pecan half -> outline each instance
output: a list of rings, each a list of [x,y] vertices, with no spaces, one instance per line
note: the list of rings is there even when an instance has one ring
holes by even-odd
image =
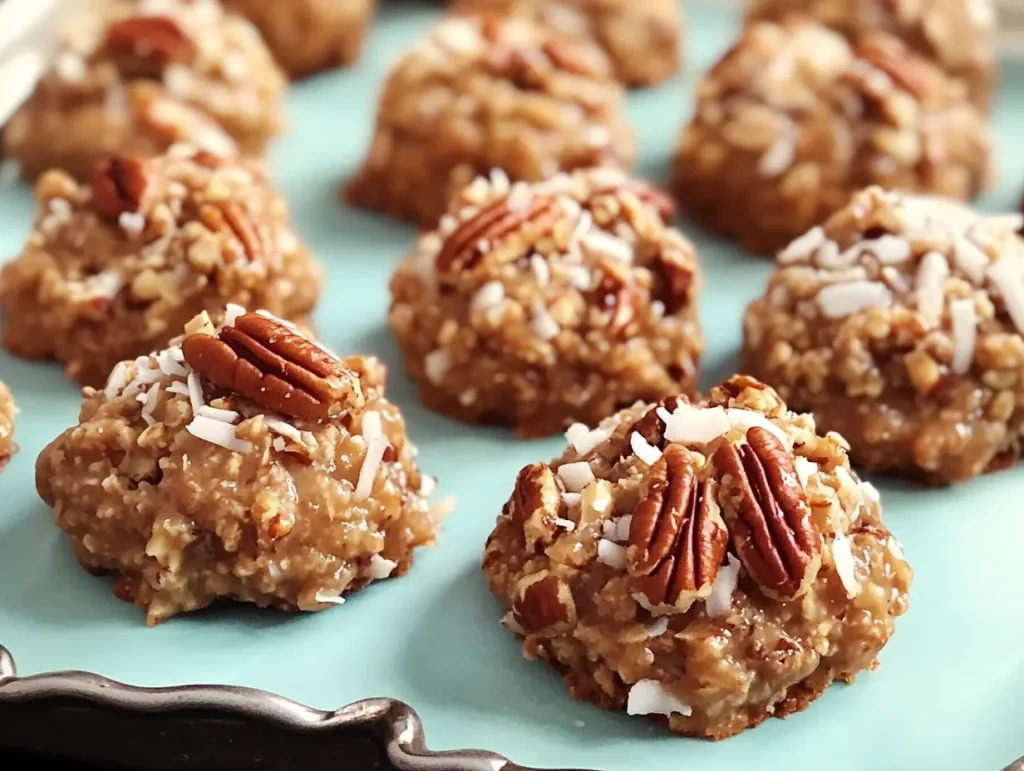
[[[736,552],[747,570],[768,597],[784,601],[804,594],[817,575],[821,562],[821,538],[811,518],[807,496],[799,481],[791,454],[772,433],[761,427],[752,427],[746,432],[746,444],[722,443],[713,458],[720,479],[719,500]]]
[[[638,290],[630,267],[619,260],[602,260],[600,267],[603,275],[595,291],[599,306],[611,314],[607,328],[609,335],[621,335],[637,315],[636,307]]]
[[[634,512],[630,526],[627,566],[635,591],[645,596],[652,607],[662,612],[679,613],[687,611],[695,601],[709,596],[724,557],[728,542],[728,534],[714,494],[714,480],[701,480],[685,448],[671,443],[652,469],[646,494]]]
[[[114,22],[109,26],[101,48],[102,52],[112,57],[121,71],[130,76],[156,78],[161,77],[166,67],[173,63],[190,63],[198,52],[196,44],[173,18],[159,15],[133,17]]]
[[[243,257],[249,261],[256,261],[266,254],[265,239],[265,228],[251,219],[246,211],[236,203],[229,201],[216,201],[202,204],[199,209],[199,219],[213,232],[230,232],[241,246],[240,250],[229,251],[224,257],[230,258]]]
[[[523,528],[527,548],[533,550],[548,545],[552,542],[557,529],[555,519],[559,518],[564,505],[561,485],[548,464],[536,463],[523,468],[518,476],[510,502],[512,516]]]
[[[92,208],[100,217],[116,223],[121,214],[139,212],[149,194],[153,181],[152,175],[147,172],[144,162],[137,157],[114,156],[100,161],[94,166],[90,181],[92,193]]]
[[[574,599],[569,585],[555,575],[543,570],[535,574],[524,577],[517,585],[512,607],[513,619],[526,631],[532,633],[556,633],[574,625],[576,616]]]
[[[554,199],[536,195],[525,208],[511,210],[508,197],[499,199],[486,206],[473,217],[460,225],[447,239],[437,257],[436,266],[438,271],[454,273],[472,270],[489,251],[501,240],[518,233],[524,241],[536,239],[550,229],[557,219],[559,208]]]
[[[238,317],[233,327],[224,327],[217,338],[206,334],[189,334],[181,344],[185,361],[200,375],[222,388],[228,389],[248,398],[262,407],[301,419],[317,421],[336,416],[347,410],[361,407],[364,400],[358,376],[333,357],[277,320],[254,312]]]

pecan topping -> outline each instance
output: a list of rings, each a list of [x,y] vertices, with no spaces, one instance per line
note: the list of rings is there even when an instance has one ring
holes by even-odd
[[[656,298],[664,304],[666,314],[674,314],[687,305],[689,294],[694,275],[693,267],[686,261],[681,252],[672,250],[660,252],[656,265],[656,274],[660,279],[660,286],[656,292]]]
[[[336,416],[349,409],[361,407],[364,401],[358,376],[339,361],[308,340],[289,329],[279,321],[257,313],[249,313],[238,318],[233,327],[224,327],[217,337],[200,333],[187,335],[182,344],[185,361],[200,375],[220,387],[234,391],[264,408],[297,418],[316,421]]]
[[[561,631],[575,623],[576,612],[574,600],[570,587],[561,579],[545,570],[535,574],[524,577],[517,586],[512,608],[513,619],[526,631],[532,633],[552,633]]]
[[[646,494],[634,512],[630,527],[627,568],[635,589],[646,597],[650,604],[658,609],[681,613],[687,611],[694,602],[709,595],[724,557],[728,542],[728,534],[715,499],[713,479],[700,480],[687,451],[679,445],[671,444],[653,467]]]
[[[610,335],[618,335],[624,332],[628,326],[636,317],[637,288],[630,267],[617,260],[602,260],[601,267],[603,276],[596,290],[599,306],[611,313],[607,329]]]
[[[241,246],[241,251],[230,252],[225,256],[230,258],[243,257],[249,261],[259,260],[265,253],[264,228],[256,224],[238,204],[228,201],[218,201],[202,204],[199,209],[199,218],[213,233],[229,231]]]
[[[553,199],[536,195],[525,208],[511,210],[508,197],[497,199],[461,225],[449,236],[437,257],[436,267],[439,272],[458,272],[472,270],[489,250],[503,239],[518,233],[523,240],[528,241],[537,238],[548,230],[557,219],[559,208]]]
[[[664,408],[670,415],[682,404],[687,404],[688,400],[683,396],[670,396],[659,403],[652,405],[642,417],[635,422],[631,428],[630,433],[636,432],[651,446],[663,449],[665,441],[664,434],[665,424],[663,419],[658,414],[658,410]],[[626,455],[631,454],[632,450],[628,448],[624,451]]]
[[[135,157],[114,156],[96,163],[90,181],[92,192],[92,207],[99,216],[116,223],[121,214],[139,212],[150,190],[152,178],[148,173],[142,160]]]
[[[551,468],[545,464],[537,463],[526,467],[519,473],[511,501],[511,514],[523,527],[527,546],[532,549],[550,544],[557,530],[555,519],[559,517],[564,503],[562,499],[562,488]]]
[[[810,517],[810,508],[790,454],[772,433],[760,427],[751,427],[746,434],[746,443],[738,446],[729,442],[722,443],[713,458],[721,481],[719,500],[736,552],[747,570],[768,597],[783,601],[792,599],[804,593],[817,575],[821,562],[821,539]]]
[[[912,53],[901,41],[887,34],[877,34],[868,36],[858,41],[855,51],[858,57],[885,73],[896,85],[905,90],[916,99],[923,102],[927,101],[934,91],[933,85],[937,74],[934,69],[928,62]]]
[[[160,15],[132,17],[115,22],[109,26],[101,50],[115,59],[120,70],[130,76],[160,78],[167,66],[173,63],[188,63],[196,56],[197,48],[194,42],[173,18]]]

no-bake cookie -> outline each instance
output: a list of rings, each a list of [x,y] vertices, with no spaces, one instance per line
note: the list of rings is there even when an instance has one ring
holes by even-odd
[[[592,430],[576,426],[567,436],[570,446],[558,460],[524,467],[486,545],[482,563],[492,591],[507,612],[503,623],[522,640],[524,656],[549,662],[562,676],[573,697],[663,721],[674,733],[719,739],[804,708],[836,680],[850,682],[857,673],[872,669],[907,605],[912,573],[896,540],[882,524],[878,493],[850,470],[844,442],[837,434],[819,435],[812,417],[789,412],[775,392],[749,377],[736,377],[711,390],[708,401],[693,405],[683,397],[629,407]]]
[[[477,176],[500,167],[514,180],[540,181],[564,170],[607,164],[631,165],[635,151],[634,135],[623,119],[623,88],[614,80],[608,60],[595,43],[569,39],[526,18],[469,15],[446,18],[399,60],[390,73],[382,93],[373,140],[362,167],[345,188],[349,203],[417,221],[424,227],[434,227],[453,193]]]
[[[884,32],[866,36],[853,45],[835,33],[807,20],[790,20],[781,24],[762,22],[752,24],[727,54],[713,67],[700,86],[695,116],[683,133],[675,164],[674,190],[684,209],[712,230],[735,238],[747,249],[764,254],[775,251],[846,204],[852,194],[870,185],[969,200],[990,180],[991,137],[983,116],[966,98],[963,86]]]
[[[773,385],[794,408],[813,412],[820,427],[839,432],[850,442],[852,462],[866,469],[900,474],[932,483],[956,482],[1015,463],[1024,449],[1024,245],[1016,233],[1024,220],[1020,215],[983,217],[953,202],[894,194],[874,188],[857,195],[848,206],[783,250],[764,296],[751,303],[745,315],[742,368]]]
[[[384,369],[376,360],[360,357],[340,359],[271,315],[228,306],[223,327],[215,328],[204,313],[187,324],[185,335],[160,352],[118,364],[102,390],[86,389],[79,422],[44,449],[36,463],[36,484],[42,499],[55,510],[57,524],[68,536],[78,561],[89,571],[116,573],[115,594],[144,608],[149,625],[221,600],[237,600],[292,611],[324,611],[374,580],[404,574],[412,564],[414,547],[432,543],[442,514],[426,500],[434,481],[418,473],[400,412],[384,398]]]
[[[610,57],[617,78],[627,86],[647,86],[659,83],[671,77],[679,70],[682,41],[682,17],[680,5],[676,0],[456,0],[452,4],[454,12],[488,12],[526,16],[544,24],[571,38],[596,41]]]
[[[23,253],[0,269],[0,305],[6,313],[2,344],[17,356],[58,359],[72,378],[85,385],[102,386],[115,364],[165,346],[187,320],[203,310],[216,313],[228,302],[263,308],[289,319],[301,319],[314,307],[323,273],[291,230],[286,202],[272,190],[259,169],[244,161],[219,158],[205,151],[178,144],[165,156],[147,159],[117,156],[96,164],[89,184],[79,185],[63,172],[51,171],[40,178],[35,188],[40,212]]]
[[[11,390],[0,380],[0,472],[18,449],[13,440],[14,424],[16,407]]]
[[[965,80],[971,100],[984,110],[989,104],[996,73],[996,13],[991,0],[754,0],[748,12],[748,19],[780,21],[794,14],[809,16],[853,40],[873,31],[882,30],[897,36],[910,47],[954,77]]]
[[[224,12],[216,0],[106,0],[82,4],[68,17],[53,64],[38,85],[35,92],[10,121],[3,134],[4,156],[18,162],[26,179],[34,179],[49,168],[62,168],[81,181],[88,177],[95,162],[111,154],[156,155],[181,140],[222,155],[241,154],[257,158],[283,126],[282,104],[285,80],[255,28],[244,19]]]
[[[561,174],[542,183],[510,183],[502,173],[478,179],[459,194],[436,230],[422,235],[414,253],[399,266],[391,282],[390,325],[398,339],[407,368],[427,406],[459,420],[513,425],[522,437],[554,433],[574,421],[594,422],[639,399],[651,400],[694,388],[703,341],[698,315],[700,269],[691,243],[665,222],[672,212],[669,197],[611,167]]]
[[[243,0],[225,0],[225,5],[243,14],[256,25],[277,61],[290,77],[299,78],[324,70],[349,64],[358,59],[373,13],[375,0]]]

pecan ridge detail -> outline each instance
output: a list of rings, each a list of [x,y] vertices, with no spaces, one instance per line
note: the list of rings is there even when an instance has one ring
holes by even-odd
[[[364,404],[364,397],[358,375],[343,363],[277,320],[257,313],[248,313],[238,318],[233,326],[223,328],[217,337],[206,334],[191,334],[184,339],[181,348],[186,362],[200,375],[218,386],[246,397],[262,407],[293,417],[313,421],[322,421]]]

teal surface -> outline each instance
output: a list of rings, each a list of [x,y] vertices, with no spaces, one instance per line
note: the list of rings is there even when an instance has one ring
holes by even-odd
[[[561,438],[521,443],[505,431],[464,426],[427,412],[418,404],[385,324],[388,276],[414,240],[413,227],[338,206],[338,183],[354,170],[369,139],[377,91],[389,61],[427,26],[435,14],[426,7],[398,2],[381,14],[362,62],[355,69],[300,84],[289,94],[290,131],[273,154],[276,178],[291,202],[298,229],[328,269],[329,281],[316,318],[325,343],[338,351],[379,354],[391,369],[389,395],[405,410],[424,470],[440,477],[439,495],[457,495],[459,507],[446,523],[437,549],[420,551],[408,577],[375,585],[339,607],[316,615],[294,616],[242,607],[203,612],[148,629],[139,610],[112,597],[110,582],[82,572],[34,491],[33,463],[44,444],[77,420],[78,391],[54,365],[24,363],[0,352],[0,375],[13,389],[22,410],[15,435],[22,449],[0,478],[0,642],[12,650],[23,674],[63,668],[85,669],[143,686],[209,682],[262,687],[324,709],[365,697],[388,696],[405,700],[420,713],[432,748],[484,747],[505,754],[521,764],[621,771],[716,770],[827,771],[995,771],[1024,752],[1024,466],[949,490],[924,490],[880,480],[887,523],[899,537],[916,571],[909,613],[901,619],[877,671],[862,675],[854,687],[835,686],[806,712],[716,744],[673,737],[657,726],[571,701],[560,681],[541,664],[523,660],[477,567],[482,546],[522,464],[561,452]],[[695,80],[731,39],[737,21],[724,12],[691,7],[687,74],[669,85],[630,96],[629,115],[641,134],[641,175],[663,182],[679,128],[691,109]],[[742,309],[763,287],[770,266],[682,223],[697,244],[708,276],[702,311],[709,344],[702,381],[706,386],[733,372]],[[1010,209],[1023,183],[1024,69],[1005,68],[996,114],[1001,185],[980,203],[986,210]],[[27,187],[0,189],[0,256],[14,256],[27,235],[34,207]]]

